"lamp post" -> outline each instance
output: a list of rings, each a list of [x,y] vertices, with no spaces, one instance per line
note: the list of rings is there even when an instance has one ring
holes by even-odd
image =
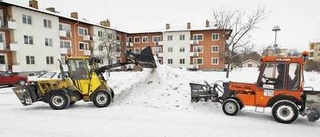
[[[278,44],[276,43],[277,39],[277,32],[281,30],[279,26],[274,26],[272,30],[273,31],[275,32],[275,36],[274,49],[274,53],[277,53],[277,50]]]

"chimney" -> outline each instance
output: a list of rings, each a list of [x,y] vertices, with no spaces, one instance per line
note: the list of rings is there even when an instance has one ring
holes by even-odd
[[[36,0],[30,0],[29,2],[29,6],[33,8],[38,9],[38,1]]]
[[[108,20],[100,21],[100,25],[107,27],[110,27],[110,21],[107,19]]]
[[[170,29],[170,24],[167,23],[166,26],[166,30]]]
[[[190,29],[191,27],[191,23],[189,22],[187,22],[187,29]]]
[[[205,23],[205,27],[209,27],[209,23],[208,18]]]
[[[78,19],[78,12],[71,12],[71,17],[77,19]]]
[[[56,12],[54,7],[50,7],[46,8],[46,10],[53,12]]]

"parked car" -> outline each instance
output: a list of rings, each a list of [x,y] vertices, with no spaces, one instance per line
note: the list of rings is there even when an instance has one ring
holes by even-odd
[[[7,85],[12,86],[16,84],[19,85],[25,85],[27,83],[28,79],[28,77],[12,73],[8,71],[0,71],[0,85]]]
[[[29,76],[28,79],[29,83],[32,84],[33,84],[40,80],[56,79],[61,79],[61,77],[60,70],[52,70],[54,71],[49,71],[44,73],[37,76]],[[69,74],[67,72],[63,72],[67,75]]]

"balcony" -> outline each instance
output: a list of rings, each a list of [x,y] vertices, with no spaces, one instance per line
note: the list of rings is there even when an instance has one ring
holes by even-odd
[[[115,43],[117,45],[121,45],[121,41],[120,40],[116,40]]]
[[[190,52],[190,56],[194,57],[198,57],[199,56],[199,52]]]
[[[7,71],[7,67],[8,68],[6,64],[0,64],[0,71]]]
[[[67,32],[64,30],[60,30],[59,32],[59,36],[62,37],[67,37]]]
[[[82,36],[84,41],[90,41],[90,35],[84,35]]]
[[[17,23],[14,21],[8,21],[8,28],[11,29],[16,29],[17,27]]]
[[[163,57],[163,53],[157,53],[156,55],[159,57]]]
[[[192,64],[191,63],[190,68],[199,69],[199,65],[197,64]]]
[[[91,40],[94,41],[98,41],[99,39],[99,37],[95,36],[91,36]]]
[[[126,42],[126,44],[128,47],[132,47],[133,46],[133,42]]]
[[[158,42],[154,42],[154,45],[163,45],[163,41],[156,41]]]
[[[199,41],[197,40],[190,40],[190,44],[193,45],[198,45],[199,43]]]
[[[60,54],[68,54],[68,51],[71,49],[65,48],[60,48]]]
[[[19,49],[19,44],[16,42],[12,42],[14,43],[10,43],[10,50],[13,51],[18,51]]]
[[[84,55],[89,55],[87,56],[91,55],[91,51],[89,50],[84,50]]]
[[[0,50],[5,50],[6,49],[5,44],[6,43],[0,43]]]
[[[19,65],[12,65],[12,72],[21,72],[21,66]]]

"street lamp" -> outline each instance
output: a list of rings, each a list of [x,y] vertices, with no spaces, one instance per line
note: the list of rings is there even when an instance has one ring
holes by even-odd
[[[276,42],[277,38],[277,32],[281,30],[279,26],[274,26],[272,30],[273,31],[275,32],[275,36],[274,49],[275,54],[276,52],[276,50],[278,46]]]

